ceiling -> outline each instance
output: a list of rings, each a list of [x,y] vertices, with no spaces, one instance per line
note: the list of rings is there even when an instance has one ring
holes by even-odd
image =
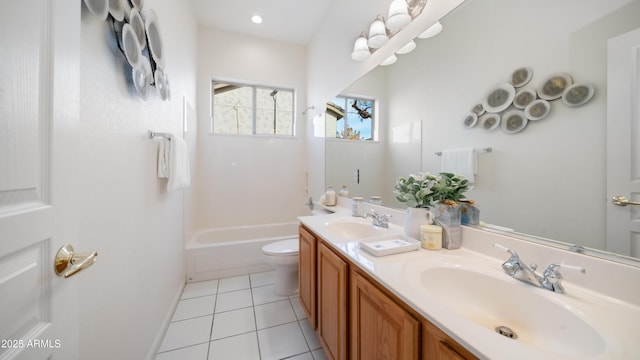
[[[194,10],[199,24],[205,26],[283,42],[301,44],[308,44],[316,29],[327,15],[330,5],[336,0],[197,0],[191,0],[194,6]],[[258,25],[251,22],[251,17],[256,14],[262,16],[264,22]]]

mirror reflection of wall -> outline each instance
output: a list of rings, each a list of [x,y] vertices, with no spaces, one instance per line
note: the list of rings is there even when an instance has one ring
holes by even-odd
[[[362,81],[357,83],[334,98],[328,101],[325,118],[326,128],[326,141],[325,152],[326,165],[325,174],[325,186],[333,185],[336,191],[347,185],[350,197],[360,196],[366,199],[373,195],[382,195],[378,192],[384,188],[384,176],[385,136],[377,131],[380,123],[384,123],[385,113],[384,107],[386,94],[384,72],[373,71]]]
[[[372,196],[380,196],[385,206],[398,207],[404,206],[395,199],[392,191],[397,177],[421,171],[421,121],[415,116],[394,122],[392,127],[388,114],[390,107],[387,91],[387,67],[377,67],[343,92],[341,99],[357,98],[376,99],[374,114],[376,120],[373,125],[373,141],[348,141],[336,140],[332,134],[341,134],[336,129],[336,121],[344,111],[343,105],[348,109],[349,103],[331,100],[326,111],[326,123],[327,129],[325,183],[339,189],[345,184],[350,189],[350,196],[359,196],[367,200]],[[343,106],[335,104],[340,102]]]
[[[541,0],[534,3],[509,0],[468,0],[443,20],[444,31],[436,37],[417,41],[418,46],[412,53],[398,56],[398,63],[384,69],[383,86],[386,90],[383,128],[393,129],[417,121],[421,122],[422,134],[421,164],[412,166],[414,170],[391,169],[402,156],[393,156],[397,145],[389,142],[386,150],[384,191],[391,192],[396,177],[421,170],[434,173],[440,170],[440,159],[435,152],[462,147],[493,148],[493,152],[479,155],[479,171],[474,188],[468,196],[478,201],[482,220],[512,228],[520,232],[598,249],[605,249],[606,166],[605,151],[607,89],[607,40],[640,26],[640,2],[627,0],[597,1],[570,0],[566,1]],[[524,66],[530,67],[534,71],[529,87],[537,90],[548,75],[561,72],[568,73],[577,81],[593,84],[596,92],[592,100],[583,106],[568,109],[560,100],[552,101],[550,115],[537,123],[531,122],[521,133],[507,134],[498,128],[492,131],[476,128],[469,129],[462,126],[466,115],[495,84],[508,80],[513,71]]]

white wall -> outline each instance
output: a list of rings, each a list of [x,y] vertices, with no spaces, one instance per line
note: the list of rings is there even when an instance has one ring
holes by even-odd
[[[190,7],[172,0],[147,0],[144,5],[158,13],[172,95],[171,101],[162,101],[154,91],[146,102],[140,99],[133,88],[130,78],[131,70],[115,43],[110,24],[91,16],[83,5],[81,29],[80,90],[79,168],[76,174],[68,174],[77,178],[79,204],[78,215],[80,250],[97,250],[99,254],[96,265],[71,280],[79,282],[80,302],[80,359],[143,359],[153,347],[156,336],[184,282],[183,241],[183,191],[166,192],[166,181],[156,178],[157,141],[146,138],[147,129],[181,134],[183,95],[195,105],[196,19]]]
[[[440,159],[434,152],[457,147],[493,148],[493,153],[480,155],[476,187],[468,196],[479,201],[482,220],[516,228],[520,231],[569,242],[579,241],[586,246],[602,248],[604,240],[605,168],[606,68],[606,38],[640,26],[639,2],[622,11],[622,18],[602,21],[598,19],[631,1],[537,1],[535,6],[524,6],[522,1],[502,0],[471,0],[462,5],[443,21],[444,31],[434,39],[420,40],[414,53],[403,57],[390,69],[388,94],[391,104],[391,121],[397,124],[416,117],[423,121],[423,157],[424,171],[439,173]],[[568,108],[559,100],[552,102],[552,112],[547,118],[535,123],[531,122],[521,134],[509,135],[498,129],[490,133],[480,128],[466,129],[461,125],[465,116],[493,85],[508,80],[512,71],[523,66],[532,67],[534,74],[529,87],[537,89],[545,77],[555,72],[568,72],[576,81],[593,83],[597,93],[590,103],[578,108]],[[560,212],[567,214],[567,218],[561,219],[554,215]]]
[[[293,221],[305,211],[305,163],[304,142],[305,123],[301,114],[306,106],[306,50],[304,46],[281,43],[200,26],[198,40],[198,68],[197,75],[198,97],[198,154],[191,205],[194,216],[189,226],[190,231],[219,227]],[[210,135],[210,89],[211,79],[242,82],[296,89],[296,137]]]

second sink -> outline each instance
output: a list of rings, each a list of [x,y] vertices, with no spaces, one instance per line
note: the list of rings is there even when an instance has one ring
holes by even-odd
[[[505,336],[512,337],[513,341],[537,348],[574,357],[592,356],[604,352],[605,342],[599,333],[577,315],[572,312],[570,308],[538,294],[537,289],[529,288],[524,284],[516,284],[481,273],[458,268],[436,267],[423,270],[420,275],[420,282],[424,290],[454,312],[481,326]]]

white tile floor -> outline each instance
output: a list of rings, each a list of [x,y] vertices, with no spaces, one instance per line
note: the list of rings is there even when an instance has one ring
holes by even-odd
[[[316,334],[312,329],[300,305],[298,295],[288,297],[278,296],[273,292],[274,272],[266,272],[187,284],[162,344],[155,360],[228,360],[263,360],[280,359],[303,360],[320,360],[326,358]]]

